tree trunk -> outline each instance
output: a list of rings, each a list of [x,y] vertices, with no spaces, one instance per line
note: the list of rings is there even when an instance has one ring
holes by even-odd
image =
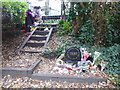
[[[98,45],[99,44],[105,45],[105,40],[106,26],[105,13],[103,10],[104,6],[104,4],[102,3],[97,3],[95,7],[97,8],[94,9],[93,20],[93,25],[96,31],[95,32],[95,37],[94,46]],[[101,4],[103,7],[100,7]]]
[[[72,22],[71,22],[73,30],[73,32],[76,36],[78,33],[78,25],[76,17],[76,13],[74,7],[75,2],[71,2],[71,16]]]

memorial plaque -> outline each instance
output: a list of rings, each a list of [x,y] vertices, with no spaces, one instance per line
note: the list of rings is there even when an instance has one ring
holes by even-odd
[[[67,49],[65,53],[65,61],[81,61],[81,53],[79,48],[75,47],[70,47],[72,48]]]

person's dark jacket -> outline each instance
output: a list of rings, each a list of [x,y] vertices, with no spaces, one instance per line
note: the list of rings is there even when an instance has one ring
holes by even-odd
[[[26,26],[26,32],[30,32],[30,26],[34,24],[34,17],[31,12],[27,11],[26,14],[25,22]]]

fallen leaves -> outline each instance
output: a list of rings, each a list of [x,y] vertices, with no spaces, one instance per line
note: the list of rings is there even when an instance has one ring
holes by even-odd
[[[45,81],[47,80],[44,81],[40,80],[36,80],[26,77],[19,77],[15,78],[17,77],[14,78],[9,75],[8,76],[4,76],[6,77],[1,80],[0,81],[0,87],[7,88],[116,88],[116,87],[109,83],[108,85],[106,82],[91,83],[77,83],[62,81],[55,81],[49,80]]]

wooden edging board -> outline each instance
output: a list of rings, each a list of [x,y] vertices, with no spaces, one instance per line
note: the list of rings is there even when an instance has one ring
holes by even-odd
[[[51,28],[48,35],[46,39],[46,41],[43,47],[43,52],[44,50],[45,49],[48,42],[50,38],[53,28]]]
[[[37,28],[37,26],[34,31],[33,29],[33,33],[32,31],[31,35],[29,35],[29,37],[24,41],[22,45],[18,50],[18,52],[23,51],[21,52],[32,53],[42,53],[44,50],[50,38],[53,28],[51,28],[49,32],[47,37],[46,38],[46,42],[44,43],[29,43],[28,41],[31,37],[32,39],[32,34],[34,33]],[[35,47],[39,46],[43,46],[43,50],[41,51],[37,51],[29,50],[25,50],[21,49],[26,45],[28,45],[26,46],[31,45],[29,46],[34,45]]]
[[[38,59],[37,59],[33,65],[31,67],[27,68],[16,68],[12,67],[4,68],[0,68],[0,71],[2,71],[1,74],[2,76],[6,75],[17,76],[27,76],[31,75],[40,62],[42,60]]]
[[[27,53],[42,53],[42,51],[38,51],[32,50],[25,50],[21,49],[22,52]]]
[[[33,74],[30,76],[30,78],[40,80],[49,80],[62,81],[74,82],[81,83],[95,83],[104,81],[105,83],[107,80],[107,78],[103,78],[93,77],[84,77],[70,76],[66,75],[52,74],[35,74],[37,73]]]
[[[38,27],[37,27],[31,32],[31,36],[30,34],[27,39],[26,39],[18,50],[17,52],[20,52],[23,47],[24,47],[26,43],[30,38],[34,32],[35,32]]]
[[[103,78],[93,77],[83,77],[73,76],[67,75],[53,74],[49,74],[35,73],[33,75],[33,72],[38,65],[41,61],[42,60],[37,59],[33,65],[29,68],[0,68],[0,71],[3,71],[1,72],[0,73],[2,76],[9,75],[11,75],[13,77],[19,76],[24,77],[29,77],[33,79],[40,80],[47,80],[62,81],[74,82],[81,83],[95,83],[104,81],[105,83],[107,80],[107,78]]]

